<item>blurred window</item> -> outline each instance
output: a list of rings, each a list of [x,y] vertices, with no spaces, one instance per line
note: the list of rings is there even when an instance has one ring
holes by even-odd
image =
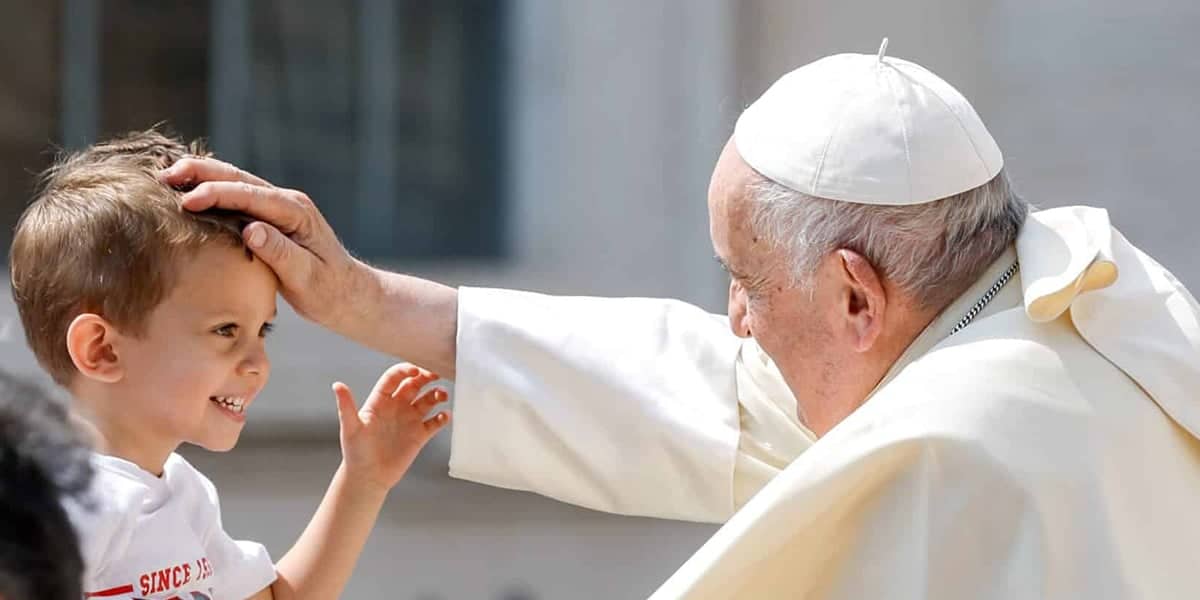
[[[208,137],[217,154],[278,184],[309,192],[350,248],[368,259],[499,257],[503,248],[504,50],[506,2],[483,0],[362,0],[340,3],[311,0],[217,0],[171,3],[142,0],[63,0],[43,3],[6,3],[0,11],[4,55],[28,57],[0,69],[0,162],[5,166],[1,200],[6,236],[28,197],[34,173],[49,161],[44,151],[51,142],[73,147],[113,134],[164,122],[184,137]]]
[[[33,176],[49,163],[48,144],[57,139],[61,126],[59,110],[60,74],[58,57],[60,50],[59,35],[60,9],[54,2],[5,2],[0,5],[0,55],[6,58],[0,62],[0,221],[0,241],[6,254],[11,240],[12,228],[28,200],[34,183]]]

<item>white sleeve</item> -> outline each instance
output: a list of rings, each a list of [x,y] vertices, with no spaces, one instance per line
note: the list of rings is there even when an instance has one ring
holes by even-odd
[[[735,363],[743,343],[729,331],[727,320],[681,302],[668,300],[555,297],[516,291],[464,288],[459,293],[454,425],[450,463],[450,475],[498,487],[532,491],[566,502],[615,513],[709,522],[722,522],[735,510],[734,475],[740,432]]]
[[[224,529],[222,522],[219,501],[215,488],[208,479],[203,478],[205,496],[198,509],[209,512],[210,528],[204,538],[204,546],[215,576],[214,598],[248,598],[270,586],[276,578],[276,570],[266,548],[257,542],[233,540]]]

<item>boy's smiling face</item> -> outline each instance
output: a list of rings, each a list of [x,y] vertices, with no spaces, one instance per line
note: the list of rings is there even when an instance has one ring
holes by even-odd
[[[117,454],[153,464],[184,441],[215,451],[230,450],[236,443],[245,421],[244,412],[268,381],[270,366],[264,342],[276,313],[277,277],[261,260],[248,258],[245,249],[223,244],[208,244],[178,262],[174,288],[146,319],[142,336],[121,336],[113,348],[120,366],[121,378],[115,385],[112,409],[125,415],[110,414],[104,421],[121,430],[104,432],[111,449]]]

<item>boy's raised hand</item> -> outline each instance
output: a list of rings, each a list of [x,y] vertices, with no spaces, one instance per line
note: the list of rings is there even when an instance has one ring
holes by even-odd
[[[333,390],[337,400],[343,461],[347,475],[363,484],[379,486],[386,491],[399,482],[425,444],[450,421],[450,414],[444,411],[426,419],[431,409],[447,399],[447,392],[438,388],[416,397],[421,388],[438,379],[437,375],[410,364],[399,364],[390,368],[381,376],[361,409],[357,409],[352,392],[342,382],[334,383]]]
[[[417,397],[420,389],[439,378],[435,374],[408,364],[400,364],[390,368],[381,376],[361,409],[357,409],[352,393],[344,383],[335,383],[333,389],[337,402],[343,460],[313,518],[291,550],[276,565],[277,579],[254,598],[335,598],[340,597],[390,490],[404,475],[423,446],[449,422],[449,413],[441,412],[426,420],[425,415],[448,397],[444,390],[433,390]]]

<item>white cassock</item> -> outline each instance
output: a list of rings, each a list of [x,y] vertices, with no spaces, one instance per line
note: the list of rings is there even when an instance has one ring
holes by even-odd
[[[726,524],[655,593],[662,598],[1200,598],[1200,306],[1169,272],[1123,239],[1100,209],[1073,207],[1031,214],[1014,247],[920,335],[864,405],[815,444],[795,418],[795,403],[778,373],[755,345],[733,337],[724,319],[679,302],[643,299],[565,298],[499,290],[463,289],[460,295],[455,425],[450,474],[487,484],[530,491],[602,511]],[[953,326],[1018,258],[1021,270],[968,326],[951,336]]]

